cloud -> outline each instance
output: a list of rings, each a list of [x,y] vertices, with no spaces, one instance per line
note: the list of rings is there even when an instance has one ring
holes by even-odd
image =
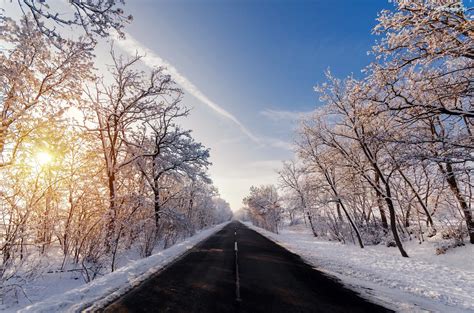
[[[276,171],[282,167],[282,160],[278,159],[269,159],[265,160],[261,160],[251,162],[246,166],[253,171],[253,170],[258,169],[268,170],[272,172],[273,174],[277,172]]]
[[[145,65],[152,68],[158,66],[162,66],[166,68],[166,72],[173,77],[173,78],[182,88],[201,102],[206,105],[219,115],[231,121],[238,126],[241,131],[253,141],[257,143],[262,141],[243,125],[236,117],[206,96],[204,93],[176,68],[158,55],[155,52],[133,38],[130,34],[126,34],[126,39],[116,39],[117,45],[127,53],[134,56],[137,53],[143,56],[142,60]]]
[[[162,58],[155,52],[136,40],[132,35],[126,33],[126,38],[122,39],[116,38],[116,44],[125,52],[131,55],[139,54],[143,56],[142,60],[145,65],[151,68],[162,66],[166,68],[166,72],[187,92],[221,116],[231,121],[248,137],[253,141],[261,145],[270,146],[290,151],[293,150],[293,144],[277,138],[267,137],[260,138],[255,135],[240,122],[236,117],[213,101],[206,95],[174,66]],[[284,119],[298,119],[308,112],[299,112],[279,111],[267,109],[260,113],[276,121]]]
[[[271,146],[277,148],[290,151],[295,151],[295,147],[294,143],[289,142],[278,138],[272,137],[266,137],[264,138],[266,143]]]
[[[307,112],[290,111],[278,110],[266,109],[262,111],[261,110],[260,114],[273,121],[281,121],[286,120],[291,121],[295,121],[300,119],[311,114],[312,113],[311,111]]]

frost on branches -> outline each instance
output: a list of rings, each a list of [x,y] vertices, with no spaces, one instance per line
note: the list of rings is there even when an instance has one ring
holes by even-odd
[[[39,298],[34,286],[44,281],[73,286],[91,281],[124,265],[127,261],[148,256],[159,249],[167,248],[199,231],[230,219],[232,215],[229,204],[220,198],[207,173],[209,163],[209,149],[193,138],[192,132],[180,126],[181,121],[187,118],[189,111],[182,102],[182,92],[162,67],[143,71],[139,55],[128,58],[118,55],[112,47],[107,73],[98,73],[92,68],[93,56],[88,45],[76,40],[58,41],[37,28],[33,17],[27,15],[18,22],[3,17],[0,29],[3,48],[0,52],[0,216],[0,289],[3,308],[15,309]],[[74,1],[73,5],[89,6],[88,2]],[[113,5],[114,1],[99,1],[98,5]],[[40,8],[40,3],[24,1]],[[92,24],[87,26],[92,32]]]
[[[472,189],[474,108],[473,103],[474,51],[472,9],[464,7],[461,1],[427,1],[401,0],[394,2],[394,9],[380,12],[374,32],[382,38],[372,49],[375,59],[364,71],[364,77],[339,79],[327,72],[327,81],[315,88],[323,103],[312,116],[303,119],[297,132],[295,161],[285,162],[279,172],[281,195],[279,203],[282,218],[280,223],[296,224],[300,220],[306,222],[314,236],[345,242],[352,242],[361,247],[380,244],[397,248],[401,256],[408,257],[405,245],[412,240],[422,243],[429,241],[435,242],[437,247],[433,254],[443,254],[452,248],[474,242],[474,223],[472,213]],[[264,216],[256,209],[265,207],[254,204],[251,219]]]
[[[23,14],[31,19],[31,23],[35,28],[40,33],[52,41],[55,46],[59,47],[65,42],[69,40],[65,34],[64,28],[78,32],[82,39],[83,46],[88,49],[93,49],[97,41],[96,37],[107,37],[112,34],[109,31],[114,30],[120,38],[124,36],[123,27],[134,18],[130,15],[126,15],[122,7],[126,4],[124,0],[97,0],[93,1],[85,0],[72,0],[51,4],[51,0],[19,0],[18,4]],[[4,11],[0,9],[0,22],[5,18]]]
[[[278,225],[280,221],[281,214],[281,210],[278,193],[275,186],[271,185],[263,185],[259,187],[252,186],[250,189],[250,195],[246,197],[243,201],[246,206],[245,211],[250,219],[255,225],[276,233],[278,233]]]

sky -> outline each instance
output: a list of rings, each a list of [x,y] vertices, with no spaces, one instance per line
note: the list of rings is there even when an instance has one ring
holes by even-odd
[[[367,52],[377,39],[371,33],[378,11],[392,6],[388,2],[379,0],[251,1],[213,1],[189,0],[167,1],[137,0],[126,3],[126,11],[134,16],[134,22],[126,28],[127,40],[118,45],[125,51],[146,52],[145,62],[151,66],[163,64],[171,68],[170,72],[183,88],[186,95],[183,102],[193,108],[190,117],[183,121],[183,125],[192,129],[195,138],[211,149],[212,165],[209,172],[222,197],[231,204],[233,211],[242,206],[242,201],[252,185],[278,183],[277,169],[281,166],[282,161],[293,158],[292,143],[298,119],[302,114],[314,110],[320,103],[312,87],[324,81],[324,72],[328,69],[337,76],[360,75],[360,70],[370,62]]]
[[[324,72],[328,69],[337,76],[361,75],[361,69],[370,62],[367,52],[377,39],[371,33],[378,11],[393,6],[386,0],[288,0],[284,1],[274,0],[127,0],[124,9],[127,14],[132,14],[135,20],[125,28],[127,38],[114,45],[126,54],[146,54],[142,65],[149,67],[164,65],[185,92],[183,103],[192,109],[190,116],[182,121],[183,126],[192,130],[195,138],[211,149],[211,165],[209,172],[222,197],[236,210],[242,206],[242,201],[252,185],[278,184],[277,170],[284,160],[293,158],[292,144],[298,119],[321,104],[312,87],[324,82]],[[96,50],[97,64],[105,64],[111,61],[106,57],[108,46],[103,44]],[[12,1],[0,0],[3,8],[13,7]],[[58,6],[65,5],[64,0],[57,0]]]

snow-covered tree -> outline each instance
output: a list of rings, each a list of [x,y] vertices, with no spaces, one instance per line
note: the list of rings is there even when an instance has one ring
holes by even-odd
[[[249,216],[252,222],[258,226],[277,233],[278,231],[278,226],[281,216],[281,207],[279,203],[280,199],[276,187],[272,185],[263,185],[259,187],[252,186],[250,189],[250,194],[242,200],[247,207]]]
[[[76,32],[81,33],[88,40],[83,42],[85,47],[92,48],[96,42],[96,37],[106,37],[110,35],[110,30],[115,30],[119,36],[124,36],[123,29],[125,25],[132,20],[132,15],[126,15],[123,9],[125,2],[124,0],[101,0],[93,1],[77,0],[65,2],[61,5],[50,3],[53,1],[45,0],[38,1],[34,0],[19,0],[18,5],[25,16],[31,16],[32,22],[37,30],[54,42],[55,45],[60,45],[65,39],[65,34],[59,30],[68,26]],[[4,12],[0,10],[0,20],[5,19]]]
[[[283,163],[283,168],[279,171],[280,183],[282,190],[289,190],[292,195],[296,198],[296,205],[303,213],[306,219],[307,218],[314,236],[318,237],[315,223],[313,222],[313,218],[310,210],[308,206],[308,190],[309,186],[306,180],[305,173],[305,168],[297,165],[295,161],[291,160]]]
[[[54,48],[48,38],[44,38],[32,24],[32,21],[25,17],[18,23],[10,19],[3,20],[0,26],[0,36],[4,42],[8,43],[7,48],[0,50],[0,166],[4,166],[12,163],[23,140],[40,124],[48,122],[48,116],[53,116],[64,110],[63,101],[73,101],[81,96],[81,87],[76,81],[87,81],[91,76],[91,62],[89,52],[80,45],[72,42],[63,42],[61,52]],[[45,112],[49,112],[46,117]]]

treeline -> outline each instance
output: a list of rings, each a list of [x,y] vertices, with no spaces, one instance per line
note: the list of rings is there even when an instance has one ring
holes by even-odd
[[[125,21],[130,20],[114,2],[70,2],[77,12],[68,20],[47,10],[52,8],[32,1],[19,1],[24,11],[31,10],[18,22],[1,14],[0,89],[0,276],[2,296],[19,289],[24,281],[46,270],[79,271],[86,281],[116,269],[118,260],[123,253],[136,253],[143,257],[149,256],[155,247],[165,248],[205,227],[229,220],[232,215],[228,203],[221,199],[207,174],[209,164],[209,150],[193,138],[190,130],[183,129],[178,123],[189,115],[189,110],[181,102],[182,92],[162,67],[144,71],[138,55],[130,58],[119,56],[112,47],[108,73],[98,73],[93,67],[93,52],[98,37],[107,37],[110,31],[121,30]],[[84,36],[76,40],[66,39],[56,32],[58,26],[76,25],[75,30],[82,30]]]
[[[265,208],[247,199],[248,211],[252,219],[260,219],[260,224],[273,223],[275,217],[268,214],[272,207],[278,216],[284,214],[291,220],[298,216],[303,216],[312,229],[314,236],[323,236],[345,242],[349,240],[360,245],[384,243],[398,247],[402,256],[408,256],[403,246],[404,241],[415,238],[421,242],[426,238],[437,235],[446,240],[446,245],[439,248],[438,253],[443,253],[446,248],[463,244],[467,240],[474,245],[474,223],[472,215],[473,187],[473,138],[474,114],[473,99],[474,57],[474,33],[471,8],[465,8],[461,1],[430,1],[398,0],[393,11],[384,10],[380,13],[374,31],[381,38],[370,52],[374,60],[364,71],[364,77],[358,79],[352,76],[342,80],[327,73],[327,82],[316,87],[322,103],[313,114],[302,120],[296,135],[296,160],[285,163],[280,173],[280,186],[285,195],[279,198],[280,205],[268,204]],[[270,199],[263,190],[273,187],[261,187],[257,197],[253,188],[251,198],[263,197]]]

